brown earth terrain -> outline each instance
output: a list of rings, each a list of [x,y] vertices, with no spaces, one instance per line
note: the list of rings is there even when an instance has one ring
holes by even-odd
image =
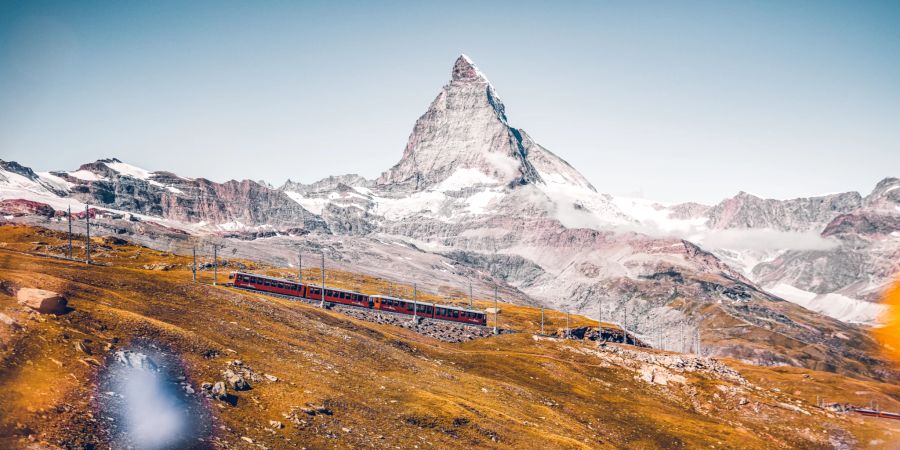
[[[0,225],[0,312],[11,320],[0,322],[0,448],[88,448],[114,446],[113,426],[103,409],[100,375],[113,362],[115,351],[151,346],[183,365],[183,384],[206,410],[209,432],[195,446],[222,448],[899,448],[900,422],[836,412],[817,407],[817,401],[878,406],[885,410],[900,411],[900,387],[870,379],[791,367],[763,367],[622,345],[539,336],[539,309],[501,303],[500,327],[519,332],[455,343],[444,342],[398,326],[370,322],[308,304],[211,285],[211,269],[201,270],[198,284],[191,281],[190,259],[137,246],[108,237],[92,241],[94,266],[58,258],[67,250],[62,233],[18,225]],[[35,313],[16,303],[16,291],[28,287],[64,293],[70,309],[61,315]],[[366,275],[328,271],[327,284],[369,292],[385,292],[387,282]],[[249,390],[230,389],[221,400],[204,396],[203,383],[225,381],[227,371],[243,373]],[[232,268],[287,275],[290,271],[230,259],[218,275],[221,283]],[[544,332],[554,334],[565,327],[565,315],[547,310]],[[419,291],[419,299],[468,304],[467,298],[445,298]],[[595,321],[572,315],[570,327],[597,326]],[[476,308],[493,307],[493,301],[476,299]],[[320,272],[310,268],[303,277],[316,280]],[[74,257],[84,256],[83,245],[76,241]],[[390,289],[408,292],[412,287],[393,285]]]

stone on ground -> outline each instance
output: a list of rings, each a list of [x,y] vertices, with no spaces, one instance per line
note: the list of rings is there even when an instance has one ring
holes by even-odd
[[[41,313],[48,314],[62,314],[66,310],[67,301],[61,294],[51,291],[33,288],[22,288],[17,293],[17,297],[18,303]]]

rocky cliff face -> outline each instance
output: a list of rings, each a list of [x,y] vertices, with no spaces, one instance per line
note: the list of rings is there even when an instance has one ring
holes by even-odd
[[[76,205],[87,204],[105,208],[167,219],[188,224],[219,224],[233,228],[266,226],[275,228],[288,226],[310,229],[323,229],[327,226],[322,219],[306,210],[283,192],[248,180],[217,183],[204,179],[188,179],[166,172],[148,172],[113,158],[100,160],[80,166],[76,171],[38,174],[15,163],[5,163],[4,170],[7,174],[12,171],[32,183],[29,187],[38,198],[51,196],[64,197],[75,201]]]
[[[709,227],[715,229],[740,228],[765,228],[786,231],[806,231],[820,228],[823,223],[827,223],[838,215],[848,213],[862,206],[862,198],[859,193],[853,192],[816,197],[785,200],[764,199],[742,192],[736,196],[718,204],[704,213],[709,219]]]

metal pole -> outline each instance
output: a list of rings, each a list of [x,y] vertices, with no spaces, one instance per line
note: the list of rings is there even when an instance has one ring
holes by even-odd
[[[541,306],[541,335],[545,334],[544,333],[544,308],[545,307]]]
[[[570,332],[569,328],[570,326],[569,317],[570,319],[570,314],[567,310],[566,315],[566,328],[564,337],[567,338],[569,337]]]
[[[303,280],[302,275],[302,252],[298,252],[298,280],[301,284]]]
[[[72,233],[72,224],[71,205],[68,208],[68,258],[71,260],[73,256]]]
[[[214,258],[214,276],[213,285],[216,286],[217,284],[217,250],[218,246],[217,244],[213,244]]]
[[[414,283],[413,297],[414,309],[413,307],[414,315],[413,313],[414,321],[415,323],[417,316],[417,285],[418,284]]]
[[[624,302],[623,305],[623,320],[622,324],[623,334],[623,344],[627,344],[627,306]]]
[[[321,254],[321,296],[320,307],[324,307],[325,303],[325,260],[324,249]]]
[[[602,340],[603,333],[602,330],[602,296],[598,298],[598,340]]]
[[[86,263],[89,264],[91,263],[90,256],[90,224],[89,209],[89,205],[85,205],[86,231]]]
[[[701,337],[699,325],[698,324],[697,333],[697,341],[698,355],[702,357],[702,350]]]
[[[472,284],[470,279],[469,282],[469,292],[470,308],[474,308],[473,303]]]
[[[196,244],[192,249],[193,258],[192,271],[192,280],[195,284],[196,282],[197,269],[196,254]]]
[[[494,298],[494,326],[493,331],[495,335],[498,334],[498,308],[497,287],[495,283]]]

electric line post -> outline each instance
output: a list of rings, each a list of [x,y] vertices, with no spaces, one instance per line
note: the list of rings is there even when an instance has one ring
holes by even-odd
[[[68,206],[68,212],[67,216],[68,220],[68,259],[73,259],[72,223],[72,219],[71,206]]]
[[[498,311],[499,313],[498,306],[498,289],[495,283],[494,296],[494,323],[493,332],[496,336],[498,333]]]
[[[544,335],[545,334],[544,329],[544,308],[542,304],[540,311],[541,312],[540,333],[542,335]]]
[[[86,264],[91,264],[90,253],[90,222],[89,205],[85,205],[86,232]]]
[[[192,248],[192,257],[193,261],[192,266],[192,282],[195,283],[197,282],[197,265],[196,250],[196,246],[195,244]]]
[[[213,286],[217,286],[217,269],[218,265],[217,260],[217,256],[218,244],[213,244],[213,252],[214,260],[213,267],[214,271]]]
[[[325,304],[325,259],[324,248],[321,254],[321,296],[320,307],[324,308]]]
[[[598,339],[603,340],[603,330],[602,326],[603,312],[603,302],[602,297],[598,297]]]

